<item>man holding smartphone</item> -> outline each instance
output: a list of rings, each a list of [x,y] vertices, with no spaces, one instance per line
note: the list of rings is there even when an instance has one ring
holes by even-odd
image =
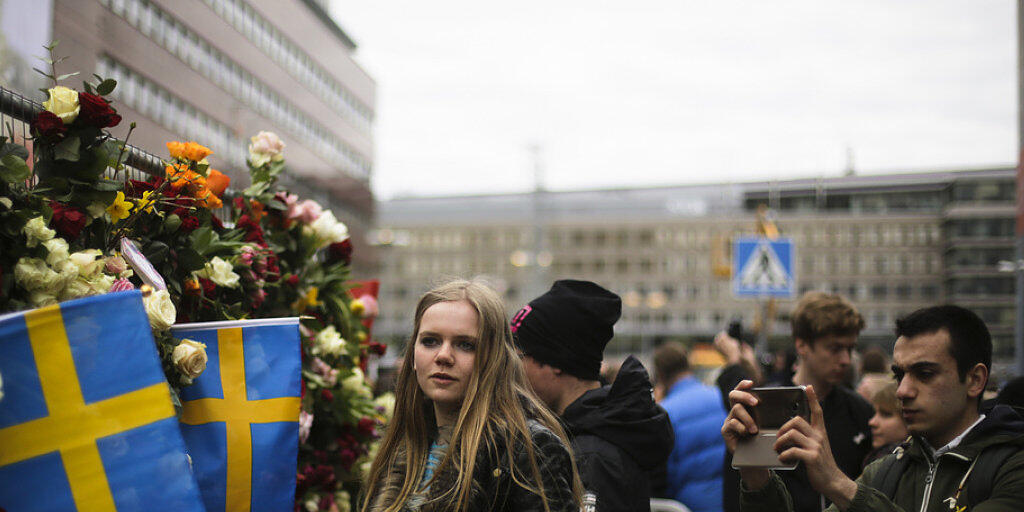
[[[791,380],[765,384],[769,386],[812,386],[816,392],[828,432],[831,454],[841,472],[852,479],[861,473],[863,461],[872,448],[871,430],[868,423],[874,412],[873,407],[858,394],[842,385],[851,366],[851,353],[864,326],[863,318],[854,306],[840,295],[813,291],[803,295],[791,314],[791,324],[797,358],[796,370]],[[795,512],[819,512],[828,506],[828,499],[812,487],[805,467],[801,465],[794,470],[779,473],[792,499]]]
[[[854,482],[838,466],[830,446],[831,435],[813,386],[806,389],[811,415],[810,423],[799,416],[787,422],[779,431],[775,449],[783,462],[802,462],[812,487],[834,503],[829,511],[947,510],[957,512],[969,510],[1016,511],[1024,509],[1024,419],[1010,407],[998,405],[982,413],[979,405],[988,379],[991,362],[991,338],[983,321],[976,314],[957,306],[938,306],[919,310],[897,322],[893,370],[898,383],[897,394],[902,416],[912,436],[892,453],[870,464]],[[787,490],[780,479],[767,469],[741,469],[742,486],[741,507],[746,512],[790,510]],[[749,391],[754,383],[744,380],[730,394],[731,409],[721,431],[728,447],[734,448],[739,439],[755,434],[758,429],[747,408],[756,406],[757,400]]]

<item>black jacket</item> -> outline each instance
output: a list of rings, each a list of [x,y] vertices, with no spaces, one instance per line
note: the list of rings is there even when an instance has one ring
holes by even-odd
[[[833,456],[837,465],[849,478],[854,479],[861,474],[864,460],[872,448],[871,430],[867,423],[874,414],[873,406],[857,393],[841,385],[836,385],[821,403],[824,419]],[[818,512],[824,509],[829,503],[811,487],[804,467],[801,463],[795,470],[777,472],[791,495],[795,512]],[[793,386],[792,381],[772,385]]]
[[[596,495],[598,512],[628,511],[649,511],[651,472],[662,470],[674,444],[674,435],[667,413],[653,401],[649,377],[641,363],[631,355],[622,365],[613,384],[589,391],[568,406],[561,417],[571,437],[576,461],[585,490]]]
[[[529,460],[525,450],[521,447],[515,450],[514,460],[509,460],[504,449],[500,446],[491,451],[481,446],[476,458],[472,488],[467,510],[471,512],[543,512],[545,508],[539,495],[524,489],[513,481],[512,472],[514,468],[519,479],[532,483]],[[536,463],[540,472],[550,512],[579,512],[579,506],[574,500],[572,486],[572,468],[568,449],[557,435],[537,421],[530,419],[528,423],[532,440]],[[420,510],[424,512],[449,511],[454,501],[438,499],[444,491],[455,487],[457,479],[456,471],[449,464],[436,474],[427,493],[427,501]],[[382,510],[393,502],[403,482],[405,468],[404,457],[400,457],[387,476],[384,487],[373,500],[372,510]]]

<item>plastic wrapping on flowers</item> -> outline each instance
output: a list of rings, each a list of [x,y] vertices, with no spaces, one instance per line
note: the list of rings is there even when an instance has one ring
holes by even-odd
[[[276,135],[263,131],[251,139],[249,167],[253,185],[237,194],[226,189],[230,180],[206,162],[212,150],[194,142],[169,142],[165,175],[139,181],[123,178],[124,147],[135,124],[120,141],[108,132],[122,121],[108,97],[117,84],[112,79],[83,84],[82,92],[58,85],[55,78],[42,111],[32,122],[33,152],[6,138],[0,139],[0,312],[15,311],[94,294],[137,288],[162,280],[167,290],[154,290],[143,300],[174,397],[206,368],[205,345],[171,337],[169,327],[174,323],[301,315],[303,376],[296,510],[345,510],[358,492],[358,478],[390,413],[391,398],[374,400],[363,373],[370,345],[359,315],[352,312],[348,283],[351,246],[345,224],[311,200],[303,201],[275,185],[284,168],[283,143]],[[136,274],[122,239],[128,239],[152,265],[154,276]],[[220,219],[210,211],[227,204],[230,218]],[[106,169],[115,169],[113,179],[103,176]]]

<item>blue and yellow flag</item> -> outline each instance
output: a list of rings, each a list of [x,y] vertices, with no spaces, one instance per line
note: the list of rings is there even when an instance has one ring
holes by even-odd
[[[301,359],[297,317],[175,325],[171,332],[178,339],[186,338],[206,344],[208,358],[207,369],[181,393],[182,406],[181,429],[193,460],[196,475],[207,511],[275,511],[292,510],[294,501],[298,446],[298,421],[300,405]]]
[[[96,296],[0,317],[0,374],[3,380],[3,397],[0,401],[0,507],[8,510],[148,511],[157,507],[166,510],[203,511],[200,493],[188,465],[187,457],[140,293],[133,291]]]

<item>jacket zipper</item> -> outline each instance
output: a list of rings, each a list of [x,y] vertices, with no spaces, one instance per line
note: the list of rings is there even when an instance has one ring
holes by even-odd
[[[926,484],[922,504],[919,512],[926,512],[929,503],[932,486],[939,462],[939,458],[937,457],[934,463],[929,462],[929,471],[925,478]]]

